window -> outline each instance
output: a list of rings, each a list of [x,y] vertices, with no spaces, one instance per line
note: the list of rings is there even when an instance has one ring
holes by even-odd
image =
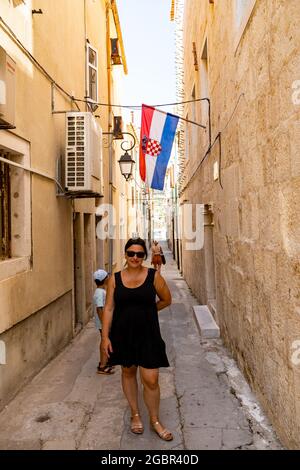
[[[87,98],[92,102],[98,102],[98,55],[97,50],[92,47],[88,42],[87,44]]]
[[[209,98],[208,74],[208,52],[207,39],[206,39],[202,50],[200,68],[200,78],[201,94],[201,98]],[[208,120],[208,101],[201,101],[201,120],[202,124],[206,125]]]
[[[24,167],[29,166],[30,158],[30,146],[28,142],[6,131],[1,131],[0,136],[0,155],[2,159],[0,162],[0,281],[31,269],[32,259],[31,218],[31,176],[29,172],[10,164],[14,162]]]
[[[191,124],[190,133],[190,151],[192,156],[196,155],[197,151],[197,143],[198,127],[193,124]],[[191,102],[191,119],[193,122],[197,122],[197,111],[196,107],[197,105],[196,101]],[[192,101],[193,100],[196,100],[196,89],[194,84],[191,97]]]
[[[0,244],[1,242],[0,251],[0,261],[11,257],[11,215],[10,202],[11,198],[10,189],[10,170],[9,165],[1,161],[0,162],[0,238]]]
[[[234,14],[235,22],[235,29],[236,33],[235,42],[235,48],[236,50],[245,30],[250,18],[254,8],[256,0],[235,0],[235,16]]]
[[[185,140],[185,159],[188,160],[189,158],[189,153],[190,149],[189,146],[190,142],[189,141],[190,139],[189,124],[187,121],[185,123],[185,136],[184,134]],[[186,118],[187,119],[185,120],[189,120],[189,116],[187,113]]]

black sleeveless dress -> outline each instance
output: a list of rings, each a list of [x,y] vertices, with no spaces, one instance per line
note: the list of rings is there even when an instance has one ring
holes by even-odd
[[[138,366],[151,369],[170,366],[168,360],[165,349],[165,344],[161,336],[156,305],[156,291],[153,283],[156,270],[149,268],[147,278],[141,286],[134,288],[128,288],[123,285],[120,272],[115,273],[115,284],[114,299],[115,305],[110,332],[110,338],[114,352],[110,354],[109,365],[121,365],[125,367]]]

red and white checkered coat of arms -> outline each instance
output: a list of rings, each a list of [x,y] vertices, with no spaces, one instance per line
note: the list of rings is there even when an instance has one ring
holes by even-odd
[[[159,142],[153,139],[149,139],[147,144],[146,153],[148,155],[156,157],[159,155],[162,149],[162,148]]]

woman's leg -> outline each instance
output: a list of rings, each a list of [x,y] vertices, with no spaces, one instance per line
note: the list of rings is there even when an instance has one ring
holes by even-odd
[[[142,421],[141,421],[138,402],[138,387],[136,375],[137,367],[134,366],[130,367],[122,367],[122,385],[124,394],[129,404],[131,413],[131,431],[137,434],[141,434],[144,430]]]
[[[131,409],[132,415],[139,412],[138,405],[138,387],[136,374],[137,372],[137,367],[134,366],[130,367],[122,367],[122,385],[123,391]]]
[[[165,440],[172,440],[173,438],[172,433],[165,428],[159,421],[160,390],[158,379],[159,377],[159,369],[147,369],[140,367],[140,373],[141,379],[144,389],[143,393],[144,395],[144,400],[148,410],[150,421],[155,431]]]
[[[172,433],[165,428],[159,421],[159,412],[160,394],[160,390],[158,381],[159,369],[145,369],[144,367],[140,367],[141,380],[144,387],[144,400],[148,410],[150,421],[154,429],[161,438],[167,441],[169,441],[173,439]]]
[[[138,390],[137,377],[136,375],[137,371],[137,367],[134,366],[130,367],[122,367],[122,386],[124,394],[129,404],[131,411],[131,428],[133,432],[138,431],[142,431],[142,423],[139,415],[138,398]]]
[[[147,407],[150,419],[155,418],[156,422],[158,420],[160,399],[160,390],[158,381],[159,373],[159,369],[146,369],[140,366],[140,375],[144,390],[143,389],[144,400]]]

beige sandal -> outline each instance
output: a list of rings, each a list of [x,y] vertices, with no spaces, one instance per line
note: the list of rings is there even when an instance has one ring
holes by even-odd
[[[142,434],[144,431],[144,427],[142,423],[143,422],[137,423],[135,423],[131,422],[131,426],[130,428],[132,433],[137,434]],[[131,415],[131,421],[136,417],[140,417],[140,415],[139,413],[135,413],[132,417]]]
[[[174,438],[173,434],[167,429],[165,428],[160,432],[154,427],[159,424],[160,424],[159,421],[151,422],[150,420],[150,424],[151,428],[162,440],[167,441],[172,441]]]

